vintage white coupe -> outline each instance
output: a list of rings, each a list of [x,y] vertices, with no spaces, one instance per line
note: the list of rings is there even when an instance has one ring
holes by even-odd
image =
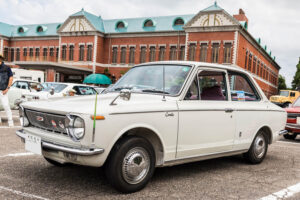
[[[269,102],[264,94],[250,74],[237,67],[195,62],[172,62],[159,62],[143,64],[134,67],[130,70],[112,87],[103,94],[96,96],[77,97],[72,99],[64,99],[53,101],[29,102],[22,104],[20,112],[23,128],[15,133],[25,142],[25,149],[44,156],[47,161],[55,165],[64,165],[68,163],[98,167],[104,166],[108,181],[118,190],[125,193],[138,191],[148,183],[154,172],[155,167],[161,167],[219,157],[243,154],[248,161],[255,164],[262,162],[266,155],[269,145],[277,140],[284,131],[287,115],[283,109]]]

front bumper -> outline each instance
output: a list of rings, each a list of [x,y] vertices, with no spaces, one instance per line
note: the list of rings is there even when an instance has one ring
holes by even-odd
[[[104,152],[104,149],[99,148],[91,149],[93,148],[88,149],[84,149],[67,147],[65,146],[47,142],[42,140],[41,145],[42,143],[42,149],[45,150],[51,150],[58,151],[75,155],[84,156],[89,156],[101,154]],[[20,137],[24,143],[25,141],[26,133],[23,132],[23,130],[18,130],[17,132],[16,130],[16,135]]]

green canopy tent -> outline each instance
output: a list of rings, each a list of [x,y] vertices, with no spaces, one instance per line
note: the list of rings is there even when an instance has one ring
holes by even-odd
[[[88,84],[93,84],[108,85],[112,84],[111,80],[110,79],[110,78],[103,74],[91,74],[85,78],[83,82],[83,83]]]

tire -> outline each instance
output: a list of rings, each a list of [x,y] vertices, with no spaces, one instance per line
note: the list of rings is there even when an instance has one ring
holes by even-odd
[[[295,139],[297,136],[297,134],[293,133],[292,135],[288,134],[285,134],[283,135],[285,139],[294,140],[295,140]]]
[[[248,162],[252,163],[253,164],[257,164],[261,163],[264,159],[267,153],[268,147],[268,140],[266,135],[263,131],[259,131],[257,135],[256,135],[248,152],[244,154],[244,156]]]
[[[63,164],[58,162],[45,157],[43,158],[49,163],[55,166],[60,167],[66,166],[68,164]]]
[[[146,140],[140,137],[126,137],[120,140],[113,148],[105,165],[105,173],[108,180],[113,187],[117,190],[123,193],[130,193],[138,191],[144,188],[152,177],[154,173],[155,167],[155,153],[153,148],[151,144]]]
[[[283,104],[282,108],[288,108],[289,107],[291,103],[287,102]]]

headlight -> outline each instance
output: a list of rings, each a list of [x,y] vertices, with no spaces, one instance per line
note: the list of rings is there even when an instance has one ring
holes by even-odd
[[[24,109],[21,105],[19,108],[19,113],[21,126],[25,127],[29,126],[29,121],[25,114]]]
[[[83,138],[85,133],[85,129],[84,120],[81,118],[77,116],[71,115],[67,115],[66,125],[66,129],[68,134],[73,140],[77,141]]]

